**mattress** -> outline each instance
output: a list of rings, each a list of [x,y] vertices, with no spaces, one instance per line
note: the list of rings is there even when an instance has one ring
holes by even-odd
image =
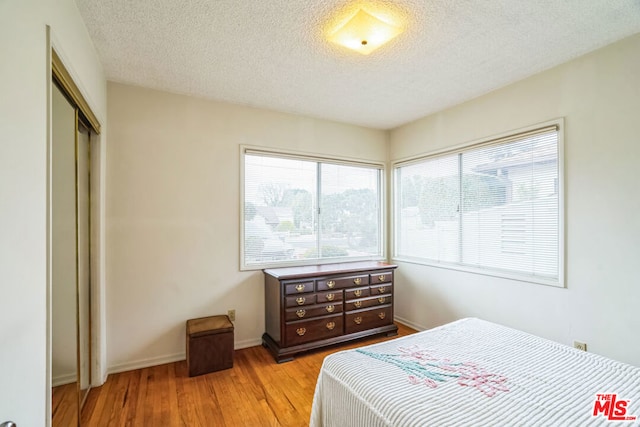
[[[373,345],[336,353],[325,358],[317,381],[310,422],[313,427],[346,426],[445,426],[466,425],[489,426],[523,425],[527,426],[640,425],[640,368],[582,351],[523,332],[474,318],[467,318],[437,328]]]

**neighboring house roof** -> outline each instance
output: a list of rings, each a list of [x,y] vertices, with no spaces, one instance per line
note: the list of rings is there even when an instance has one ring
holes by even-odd
[[[283,207],[261,206],[256,206],[257,215],[261,216],[265,219],[265,223],[271,225],[277,225],[284,221],[293,221],[293,210],[289,207]]]
[[[265,220],[265,224],[279,224],[280,222],[278,217],[274,210],[274,208],[270,206],[257,206],[256,209],[258,215],[262,216]]]
[[[487,172],[502,169],[508,169],[531,164],[533,158],[533,163],[538,164],[556,162],[557,160],[557,153],[555,147],[551,146],[547,146],[533,151],[522,152],[502,158],[497,159],[494,161],[476,166],[473,170],[476,172]]]

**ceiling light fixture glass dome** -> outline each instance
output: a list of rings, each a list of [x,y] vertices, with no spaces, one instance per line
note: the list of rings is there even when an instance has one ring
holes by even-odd
[[[352,18],[342,25],[334,30],[328,37],[330,41],[358,52],[362,54],[367,55],[397,36],[402,33],[403,29],[391,23],[384,21],[362,9],[359,9]]]

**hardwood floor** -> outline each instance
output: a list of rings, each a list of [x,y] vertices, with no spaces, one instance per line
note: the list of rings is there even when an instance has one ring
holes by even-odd
[[[83,426],[245,426],[308,426],[316,380],[324,357],[334,352],[395,338],[377,337],[300,355],[290,362],[277,365],[268,350],[260,346],[235,351],[233,368],[196,377],[188,378],[186,362],[184,361],[110,375],[103,386],[91,390],[83,409],[81,420]],[[398,337],[417,332],[399,323]]]
[[[77,425],[78,411],[78,387],[76,382],[59,386],[52,388],[52,426],[57,427],[65,427]]]

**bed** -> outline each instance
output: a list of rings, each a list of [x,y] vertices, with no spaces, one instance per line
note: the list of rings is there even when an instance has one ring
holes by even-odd
[[[516,330],[478,319],[467,318],[430,330],[365,347],[335,353],[325,358],[317,381],[310,422],[312,427],[347,426],[388,426],[517,425],[579,426],[586,425],[640,425],[640,368],[582,351]]]

